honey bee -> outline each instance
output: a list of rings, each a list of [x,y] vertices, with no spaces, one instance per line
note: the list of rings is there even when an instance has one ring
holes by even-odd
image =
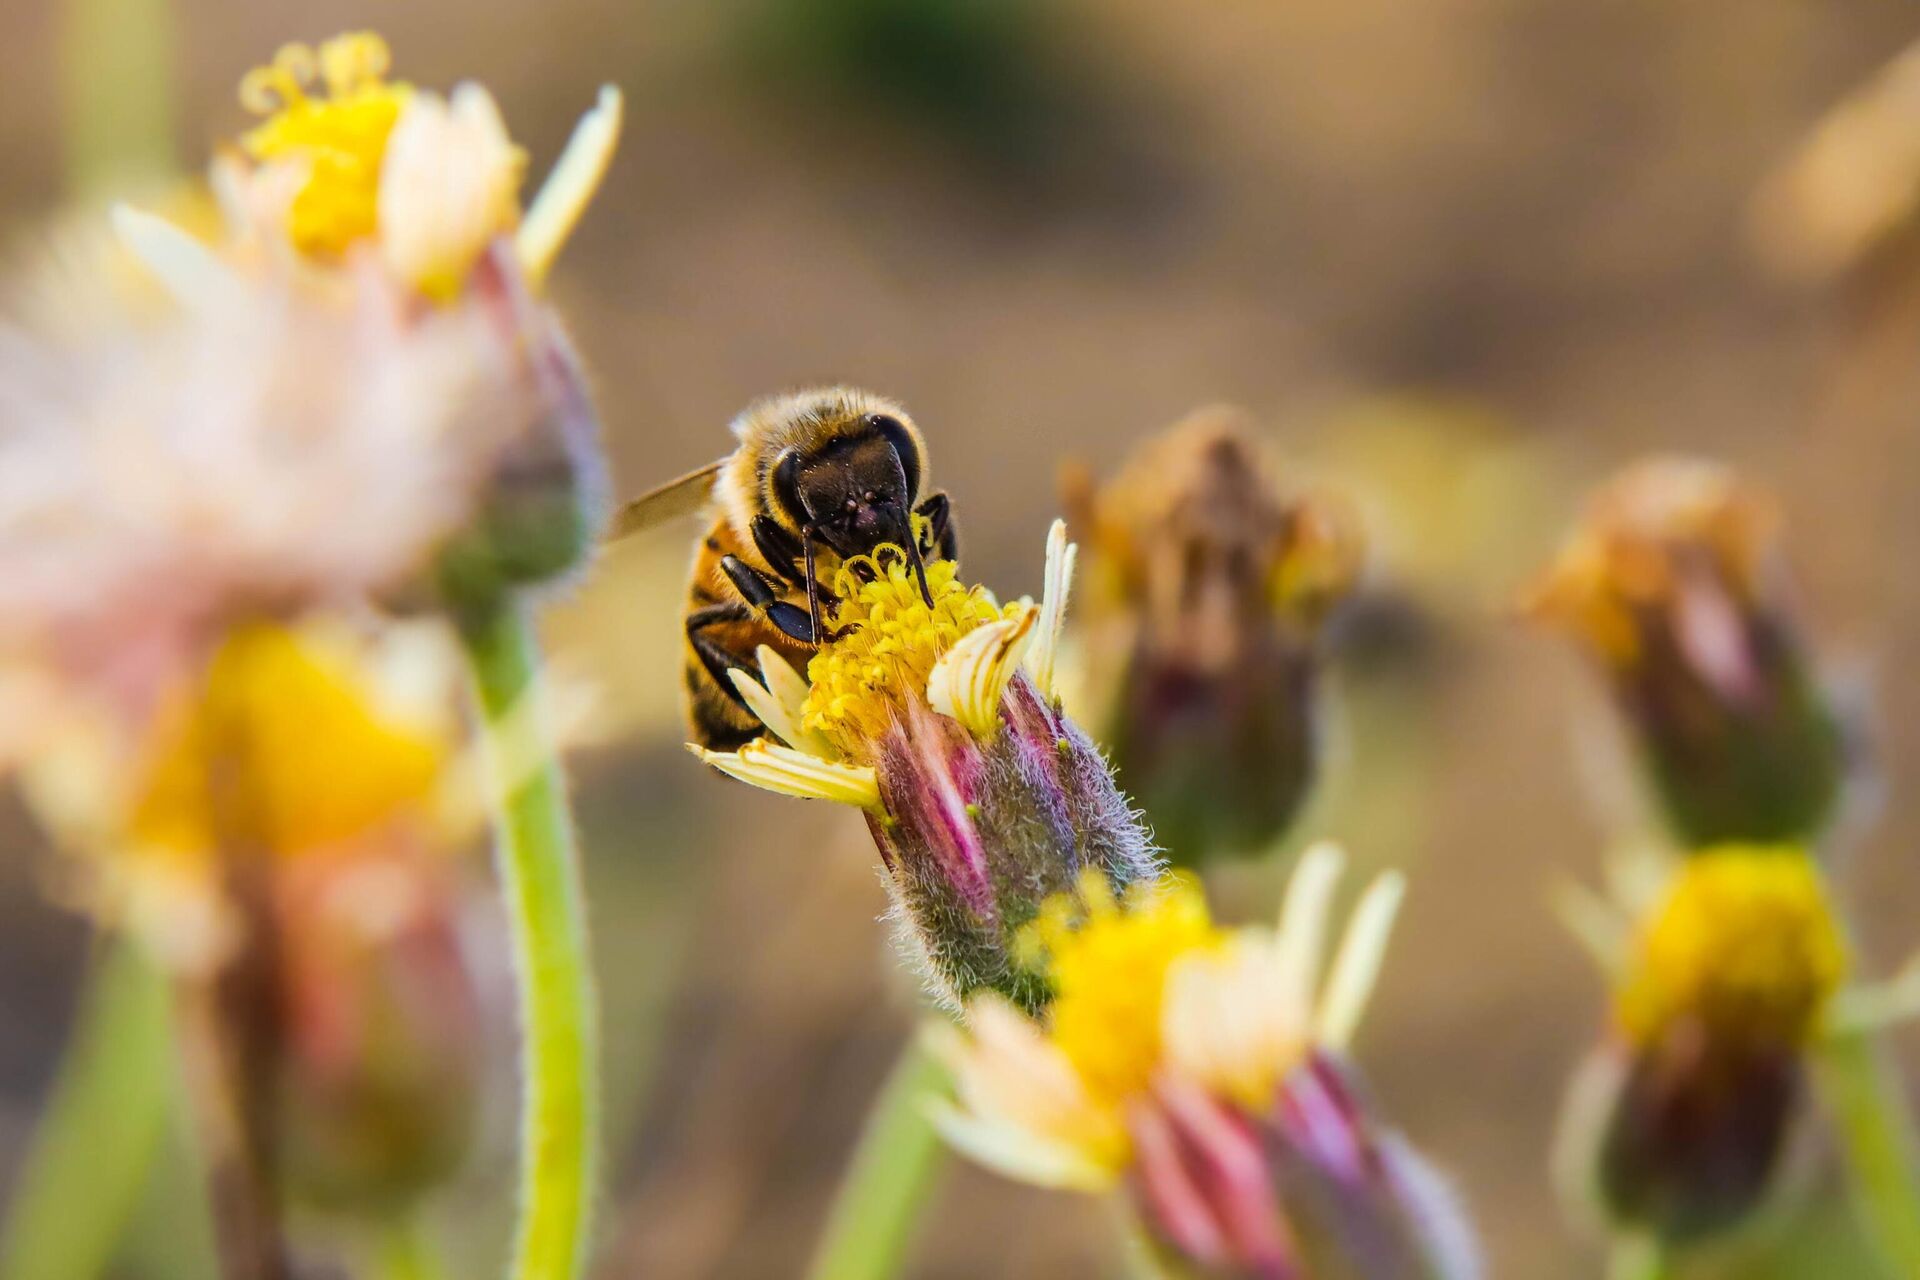
[[[831,636],[825,621],[837,601],[829,589],[842,563],[889,543],[902,548],[930,606],[924,563],[927,557],[956,558],[956,533],[946,494],[926,491],[926,452],[922,435],[898,404],[860,389],[833,387],[768,398],[751,405],[731,423],[739,444],[731,454],[631,501],[616,517],[615,539],[711,507],[714,520],[695,547],[686,601],[684,682],[689,732],[710,750],[735,750],[766,731],[734,686],[730,672],[739,668],[757,679],[756,650],[766,644],[803,670],[814,648]]]

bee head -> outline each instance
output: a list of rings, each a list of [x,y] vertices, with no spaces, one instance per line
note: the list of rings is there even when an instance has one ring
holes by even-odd
[[[924,571],[911,519],[917,456],[910,467],[895,441],[905,437],[904,428],[896,421],[878,414],[867,416],[814,451],[788,450],[776,466],[775,487],[794,517],[813,531],[813,536],[844,558],[869,553],[884,543],[903,549],[924,584]]]

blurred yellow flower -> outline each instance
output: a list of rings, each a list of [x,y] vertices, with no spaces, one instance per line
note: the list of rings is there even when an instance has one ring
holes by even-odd
[[[1324,986],[1319,977],[1333,896],[1345,859],[1336,847],[1320,844],[1305,854],[1292,879],[1278,930],[1226,930],[1212,922],[1196,883],[1185,879],[1136,887],[1117,899],[1095,875],[1084,879],[1080,893],[1051,899],[1023,938],[1055,986],[1055,997],[1040,1019],[1023,1017],[996,995],[981,995],[967,1005],[969,1033],[937,1033],[937,1047],[954,1071],[959,1105],[938,1110],[937,1122],[957,1147],[1008,1176],[1043,1184],[1098,1191],[1114,1184],[1131,1158],[1130,1116],[1166,1086],[1194,1087],[1253,1116],[1271,1107],[1285,1076],[1319,1050],[1342,1051],[1353,1033],[1372,987],[1404,886],[1398,875],[1382,876],[1362,895]]]
[[[286,235],[301,253],[325,257],[341,255],[354,243],[375,233],[379,222],[381,177],[388,141],[413,92],[410,86],[385,80],[392,59],[385,41],[371,33],[353,33],[326,41],[317,51],[299,43],[284,46],[269,65],[254,69],[241,81],[242,104],[267,118],[239,140],[245,155],[262,164],[292,163],[304,169],[287,211]]]
[[[1819,1029],[1823,1012],[1848,973],[1847,949],[1816,863],[1798,849],[1732,846],[1702,852],[1679,866],[1663,896],[1639,928],[1615,1002],[1622,1031],[1636,1044],[1647,1045],[1690,1022],[1721,1048],[1794,1048],[1806,1045]]]

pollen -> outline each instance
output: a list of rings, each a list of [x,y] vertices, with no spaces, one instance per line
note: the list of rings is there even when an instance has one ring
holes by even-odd
[[[1847,950],[1816,864],[1797,849],[1729,846],[1699,854],[1686,861],[1641,931],[1615,1007],[1622,1028],[1631,1040],[1643,1045],[1688,1022],[1703,1029],[1715,1046],[1731,1048],[1801,1047],[1809,1040],[1828,1001],[1846,976]]]
[[[871,555],[850,558],[836,574],[831,588],[840,601],[826,620],[840,636],[822,646],[810,661],[807,672],[811,688],[803,715],[804,728],[820,731],[839,751],[858,761],[871,756],[871,743],[886,732],[910,699],[924,698],[928,678],[940,657],[969,632],[1007,616],[1020,605],[1001,606],[984,587],[961,584],[954,561],[936,560],[926,564],[927,584],[934,603],[928,607],[904,551],[885,544]]]
[[[1052,897],[1023,935],[1023,945],[1042,959],[1056,993],[1049,1010],[1049,1038],[1071,1063],[1095,1102],[1117,1108],[1149,1086],[1161,1060],[1164,993],[1169,972],[1179,959],[1223,947],[1231,936],[1212,923],[1197,884],[1187,880],[1137,887],[1117,900],[1098,871],[1083,871],[1079,893]]]
[[[294,196],[288,212],[288,237],[299,252],[319,258],[334,258],[377,231],[380,177],[389,137],[412,90],[410,86],[385,79],[391,62],[388,47],[380,36],[364,32],[339,36],[314,49],[298,44],[283,46],[271,64],[252,70],[240,83],[241,104],[266,118],[241,138],[241,147],[252,160],[265,164],[288,162],[306,165],[306,180]]]
[[[381,704],[369,675],[345,658],[281,627],[256,626],[236,631],[215,655],[199,688],[173,698],[159,717],[135,796],[127,836],[132,849],[187,862],[220,852],[296,856],[344,842],[410,813],[424,813],[432,804],[451,751],[442,734]]]

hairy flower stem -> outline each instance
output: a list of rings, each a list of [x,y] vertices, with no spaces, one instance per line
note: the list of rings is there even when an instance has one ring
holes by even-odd
[[[505,595],[462,611],[458,620],[482,713],[495,812],[497,869],[509,923],[518,992],[522,1067],[520,1214],[511,1270],[512,1280],[573,1280],[584,1271],[597,1163],[598,1066],[596,1005],[588,954],[584,894],[563,779],[537,705],[539,657],[531,620],[522,602]]]
[[[1648,1235],[1624,1235],[1616,1238],[1611,1250],[1607,1272],[1608,1280],[1665,1280],[1673,1274],[1673,1269],[1669,1266],[1667,1253],[1658,1240]]]
[[[165,983],[133,943],[122,938],[106,943],[90,975],[52,1097],[34,1137],[0,1233],[0,1280],[36,1280],[40,1277],[87,1280],[104,1274],[145,1186],[165,1128],[172,1083]]]
[[[915,1041],[906,1046],[870,1111],[808,1272],[810,1280],[883,1280],[898,1273],[945,1159],[944,1149],[927,1116],[926,1104],[945,1087],[946,1073]]]
[[[1868,1031],[1847,1031],[1828,1039],[1819,1055],[1817,1080],[1838,1130],[1858,1215],[1893,1274],[1920,1277],[1920,1176],[1916,1175],[1916,1143],[1912,1112],[1897,1075],[1891,1070],[1880,1046]]]

